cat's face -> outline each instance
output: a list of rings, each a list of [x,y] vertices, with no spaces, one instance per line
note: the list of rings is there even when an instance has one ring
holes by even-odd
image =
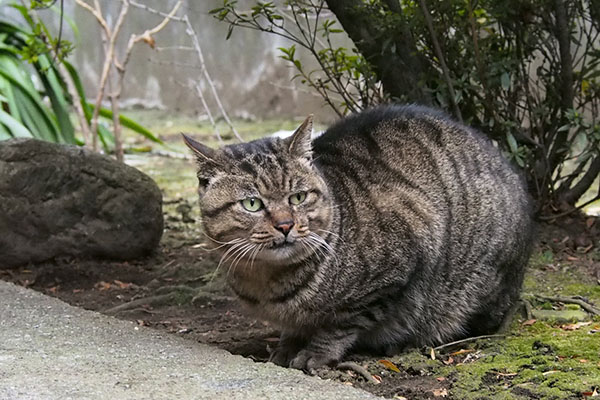
[[[327,246],[322,237],[330,228],[332,217],[332,207],[327,186],[312,164],[310,133],[313,128],[310,117],[289,139],[268,138],[248,143],[227,146],[219,150],[212,150],[186,137],[186,142],[198,157],[198,169],[200,203],[203,227],[212,244],[223,252],[222,262],[226,265],[247,265],[257,262],[284,265],[299,262],[311,255],[327,252]]]

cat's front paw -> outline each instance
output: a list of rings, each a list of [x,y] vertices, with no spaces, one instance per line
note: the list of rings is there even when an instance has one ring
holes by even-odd
[[[298,350],[287,347],[282,346],[278,346],[276,349],[271,352],[268,361],[280,366],[287,367],[290,365],[290,362],[298,352]]]
[[[305,349],[299,352],[289,363],[289,367],[306,371],[314,375],[314,370],[315,370],[321,367],[334,365],[339,362],[339,358],[331,356],[331,354],[318,352]]]

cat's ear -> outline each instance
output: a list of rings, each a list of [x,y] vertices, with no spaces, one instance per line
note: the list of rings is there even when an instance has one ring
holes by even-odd
[[[220,152],[209,147],[201,143],[182,133],[182,136],[185,143],[195,154],[197,161],[198,170],[197,175],[199,182],[199,188],[201,193],[205,190],[209,183],[210,179],[216,175],[221,169],[224,166],[219,155]]]
[[[313,116],[311,113],[295,132],[287,140],[288,149],[291,155],[296,157],[303,158],[310,162],[312,159],[312,139],[311,139],[313,123]]]
[[[211,161],[216,159],[216,151],[205,145],[182,133],[182,136],[185,143],[194,153],[201,162],[202,160]]]

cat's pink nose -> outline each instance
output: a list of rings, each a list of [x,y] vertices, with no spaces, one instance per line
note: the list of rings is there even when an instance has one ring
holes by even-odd
[[[274,225],[274,227],[285,235],[286,235],[290,232],[294,225],[294,223],[292,220],[289,220],[285,221],[279,222]]]

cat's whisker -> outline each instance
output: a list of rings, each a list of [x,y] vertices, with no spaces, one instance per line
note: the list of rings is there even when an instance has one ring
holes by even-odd
[[[235,244],[236,243],[242,242],[246,239],[239,238],[237,238],[227,242],[225,242],[217,247],[210,249],[206,249],[207,252],[212,252],[220,249],[226,246]]]
[[[318,229],[319,232],[324,232],[331,235],[335,236],[340,242],[344,243],[344,241],[339,234],[336,233],[331,231],[322,229]]]
[[[232,241],[226,242],[220,241],[211,237],[203,230],[200,232],[207,238],[212,241],[219,244],[228,244]],[[237,239],[232,239],[235,240],[244,240],[240,238],[235,238]]]
[[[232,247],[231,247],[225,251],[221,257],[219,262],[217,266],[213,272],[210,281],[209,279],[209,283],[212,283],[213,280],[217,274],[220,268],[228,254],[230,253],[240,246],[243,245],[244,239],[240,238],[238,238],[231,241],[231,243],[227,243],[227,244],[231,244]]]
[[[216,270],[218,270],[223,263],[224,263],[234,255],[238,252],[239,249],[244,247],[247,243],[245,241],[241,241],[236,243],[223,254],[217,266]]]
[[[251,261],[250,268],[248,269],[252,270],[254,262],[257,256],[260,252],[264,246],[264,244],[262,243],[257,246],[255,251],[251,254]]]
[[[309,235],[310,239],[314,241],[317,245],[318,247],[323,249],[327,253],[331,255],[337,265],[339,261],[336,254],[335,255],[335,250],[322,238],[318,235],[313,232],[312,231]]]
[[[305,243],[313,250],[313,253],[324,259],[328,258],[327,257],[327,254],[311,236],[309,235],[306,239]]]
[[[237,266],[244,257],[248,252],[253,251],[257,244],[249,243],[249,245],[245,247],[243,251],[239,252],[239,253],[231,263],[228,271],[228,275],[231,269],[233,269],[234,274],[237,267]]]

